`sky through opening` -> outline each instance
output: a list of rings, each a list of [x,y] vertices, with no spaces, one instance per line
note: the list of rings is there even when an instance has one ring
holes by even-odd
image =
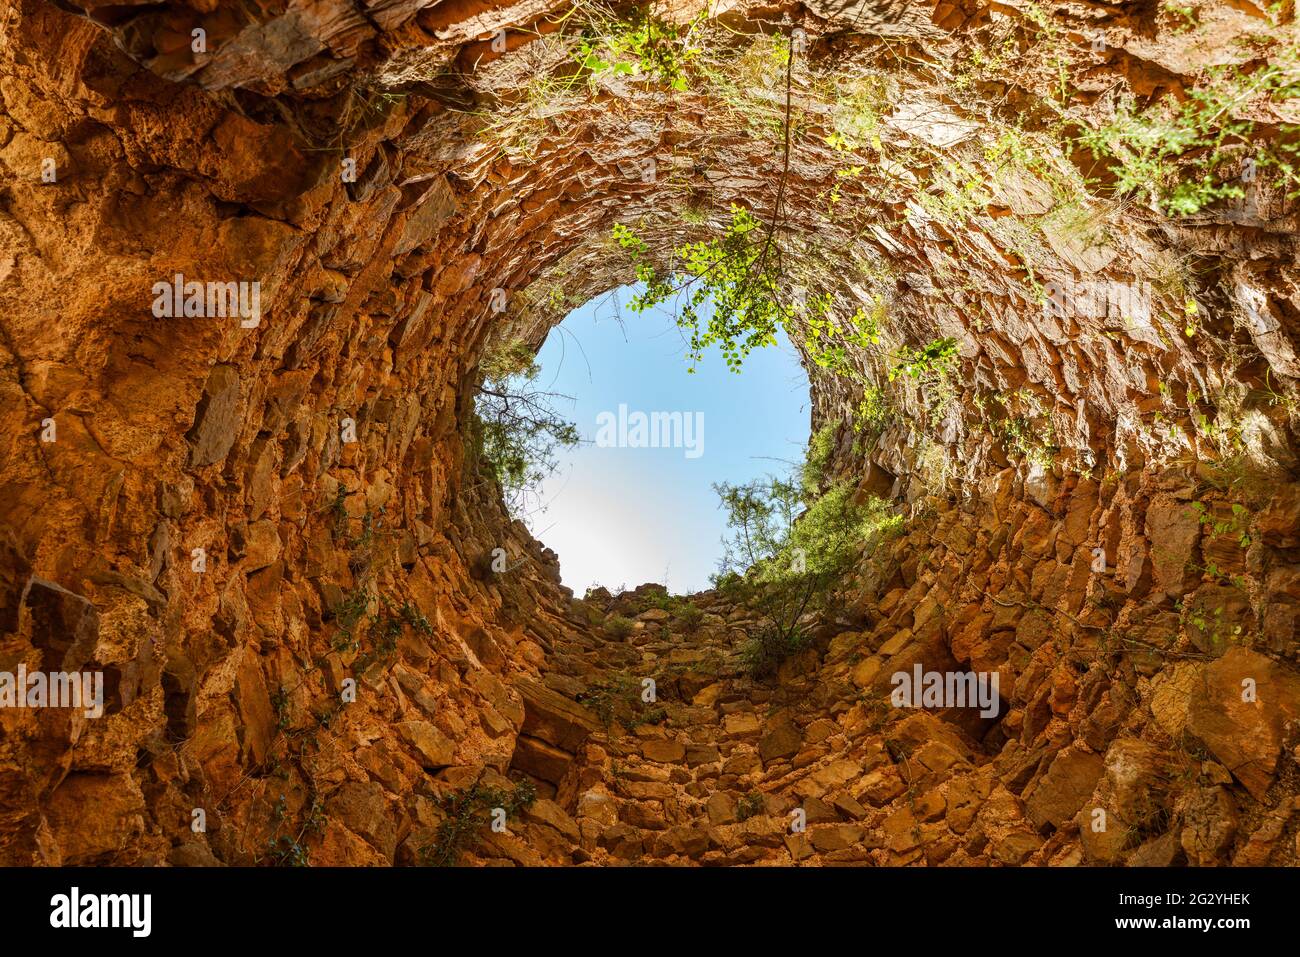
[[[665,583],[674,594],[707,588],[720,556],[725,523],[712,482],[744,482],[768,474],[783,474],[803,457],[809,434],[809,383],[792,345],[781,333],[777,345],[752,352],[739,375],[727,369],[717,348],[707,353],[694,374],[689,374],[684,337],[667,305],[637,315],[626,306],[639,287],[619,288],[572,311],[549,335],[537,358],[542,369],[536,386],[564,396],[555,400],[556,411],[577,424],[583,444],[561,452],[559,468],[542,485],[536,508],[524,519],[535,536],[560,554],[562,581],[580,595],[591,585],[631,588],[648,581]]]

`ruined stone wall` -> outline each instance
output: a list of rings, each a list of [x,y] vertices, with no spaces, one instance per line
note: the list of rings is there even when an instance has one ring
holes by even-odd
[[[1290,862],[1293,842],[1297,492],[1293,469],[1298,289],[1294,202],[1264,191],[1246,213],[1223,208],[1181,220],[1103,200],[1063,205],[1058,194],[1096,164],[1037,135],[1051,114],[1099,122],[1115,85],[1147,97],[1185,90],[1209,63],[1250,64],[1294,45],[1294,23],[1204,3],[1194,32],[1159,14],[1012,5],[734,7],[718,13],[723,45],[757,93],[710,85],[684,94],[629,80],[537,90],[529,83],[571,57],[547,5],[280,3],[253,9],[199,3],[131,8],[18,0],[4,6],[0,316],[5,455],[0,460],[0,670],[98,667],[107,677],[106,715],[0,710],[0,858],[7,863],[294,863],[414,863],[437,838],[445,794],[524,773],[544,791],[524,842],[494,852],[518,860],[806,860],[804,845],[774,837],[790,800],[826,799],[811,846],[852,860],[1113,861],[1142,847],[1145,860]],[[815,426],[837,426],[835,470],[904,503],[908,536],[863,558],[861,579],[845,583],[846,615],[790,679],[811,703],[779,723],[729,719],[769,693],[731,674],[713,702],[677,687],[685,712],[624,743],[592,752],[603,731],[575,701],[609,668],[659,669],[661,661],[606,637],[558,585],[554,557],[510,521],[464,447],[475,365],[489,343],[521,336],[534,345],[572,307],[632,279],[632,264],[608,239],[614,222],[634,224],[657,257],[724,224],[733,201],[771,217],[785,163],[770,123],[783,109],[782,72],[753,36],[800,29],[809,40],[791,87],[800,125],[779,213],[795,280],[884,313],[888,348],[954,336],[960,359],[942,382],[889,381],[878,353],[851,357],[891,398],[896,423],[867,439],[851,429],[860,394],[843,379],[812,369]],[[869,700],[890,673],[915,661],[999,671],[1009,712],[990,729],[915,720],[901,736],[960,756],[918,774]],[[837,121],[836,75],[883,83],[879,157],[861,165],[826,142]],[[259,317],[156,316],[154,284],[185,281],[261,283]],[[658,820],[623,806],[669,799],[659,787],[619,793],[619,748],[659,766],[643,784],[672,785],[683,834],[657,845]],[[1136,315],[1045,299],[1080,282],[1151,287]],[[754,791],[769,795],[757,856],[718,810]],[[939,184],[955,157],[982,189],[973,207]],[[1040,150],[1024,164],[996,145],[1015,123]],[[1099,805],[1126,823],[1103,840],[1086,826]],[[744,630],[744,615],[703,632],[724,649]],[[1018,55],[989,65],[972,54],[1010,38]],[[1299,121],[1293,102],[1252,118],[1263,125]],[[1064,104],[1051,96],[1062,58],[1076,93]],[[1041,442],[1017,445],[1003,424],[1019,416]],[[1233,697],[1249,677],[1264,705]],[[494,548],[509,556],[510,575],[490,570]]]

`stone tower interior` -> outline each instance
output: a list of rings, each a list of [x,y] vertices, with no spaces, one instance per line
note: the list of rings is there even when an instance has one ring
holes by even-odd
[[[1300,47],[1294,2],[1104,3],[1031,1],[673,0],[647,8],[560,0],[169,0],[149,4],[5,0],[0,63],[0,672],[101,672],[103,710],[0,707],[0,863],[7,865],[624,865],[1293,865],[1300,850],[1300,392]],[[720,240],[745,215],[755,224],[781,322],[809,373],[813,432],[824,438],[824,482],[886,509],[890,528],[860,541],[794,650],[761,676],[742,660],[764,614],[720,590],[677,598],[654,586],[577,596],[559,583],[561,561],[509,513],[473,433],[485,359],[516,343],[532,353],[572,308],[643,276],[682,269],[681,248]],[[997,714],[957,707],[893,707],[892,676],[914,672],[997,675]],[[257,292],[256,309],[188,309],[190,283]]]

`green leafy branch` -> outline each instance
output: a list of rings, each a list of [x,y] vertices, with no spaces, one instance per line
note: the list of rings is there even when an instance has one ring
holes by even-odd
[[[1170,215],[1194,215],[1219,200],[1245,198],[1242,176],[1226,178],[1223,173],[1246,153],[1258,169],[1273,169],[1288,198],[1300,197],[1300,126],[1283,124],[1271,141],[1262,142],[1256,122],[1233,118],[1236,109],[1260,98],[1286,100],[1300,95],[1300,58],[1293,52],[1245,76],[1229,65],[1210,70],[1204,87],[1188,91],[1186,100],[1177,104],[1171,95],[1139,112],[1130,98],[1120,103],[1112,120],[1100,128],[1083,130],[1077,140],[1099,159],[1110,159],[1116,192],[1137,194]]]
[[[705,15],[701,14],[684,27],[675,26],[653,16],[644,10],[637,10],[626,20],[615,19],[591,26],[581,39],[575,56],[580,66],[596,75],[607,73],[617,76],[647,76],[665,84],[675,90],[684,93],[689,87],[687,67],[700,53],[699,48],[692,46],[690,40],[694,27]]]

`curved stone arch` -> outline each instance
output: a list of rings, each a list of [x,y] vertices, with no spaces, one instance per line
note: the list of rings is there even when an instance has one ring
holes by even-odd
[[[521,302],[563,270],[579,302],[629,278],[605,238],[615,221],[637,225],[662,263],[683,239],[709,236],[733,201],[770,216],[781,158],[745,131],[716,123],[705,96],[648,90],[580,98],[522,160],[478,137],[464,75],[477,70],[505,122],[522,114],[510,89],[551,4],[518,3],[442,24],[440,6],[395,5],[368,16],[349,3],[313,20],[294,2],[261,23],[207,21],[198,5],[166,4],[113,23],[25,0],[8,12],[3,162],[15,177],[6,194],[2,296],[5,412],[16,451],[0,467],[3,604],[22,652],[51,665],[58,617],[28,601],[36,580],[78,621],[95,619],[94,659],[118,676],[110,716],[117,738],[82,747],[34,718],[14,740],[6,792],[20,795],[20,838],[4,846],[5,860],[95,862],[117,856],[252,861],[273,833],[262,766],[284,733],[318,721],[354,664],[329,647],[343,607],[359,588],[419,605],[430,627],[428,643],[408,628],[400,700],[438,701],[457,739],[384,696],[365,702],[356,721],[386,754],[320,745],[349,775],[377,778],[332,800],[328,860],[357,863],[398,859],[385,827],[369,828],[362,805],[411,824],[388,783],[461,768],[507,770],[542,706],[510,687],[536,675],[571,627],[552,556],[502,515],[492,487],[473,478],[460,445],[476,362],[492,336],[519,334],[535,344],[564,313],[539,297],[502,321],[490,308],[494,288]],[[934,96],[932,75],[900,72],[891,136],[937,139],[909,154],[930,179],[914,185],[882,163],[859,174],[879,187],[855,202],[885,220],[837,226],[823,211],[840,159],[813,135],[801,142],[783,206],[784,238],[813,268],[805,283],[859,305],[881,294],[897,345],[961,337],[956,411],[932,423],[917,393],[899,390],[901,416],[921,426],[892,435],[866,464],[845,430],[834,464],[855,480],[874,467],[921,476],[934,449],[990,523],[1024,513],[988,556],[1012,593],[1046,564],[1046,541],[1103,541],[1131,593],[1184,588],[1164,555],[1148,555],[1146,499],[1154,494],[1178,544],[1196,539],[1160,487],[1179,440],[1148,434],[1161,383],[1203,388],[1237,379],[1231,362],[1202,339],[1109,323],[1090,313],[1067,327],[1043,311],[1034,283],[1157,277],[1169,251],[1194,253],[1208,274],[1161,292],[1167,312],[1189,293],[1225,330],[1239,311],[1260,354],[1249,380],[1295,376],[1294,204],[1249,224],[1221,211],[1184,224],[1099,204],[1111,236],[1102,255],[1066,225],[1025,235],[1012,226],[1050,214],[1032,181],[1002,183],[985,152],[998,121]],[[1088,453],[1107,477],[1150,469],[1151,483],[1101,493],[1059,461],[1037,470],[1007,454],[973,400],[995,390],[1046,401],[1063,450]],[[179,273],[191,281],[263,283],[261,323],[153,316],[152,286]],[[1024,627],[1023,660],[996,659],[1003,630],[968,654],[1032,679],[1012,693],[1034,745],[1050,716],[1040,634]],[[813,62],[869,66],[901,27],[885,16],[867,39],[843,36],[828,10]],[[194,801],[229,820],[199,851],[140,790],[144,774],[174,802]],[[1293,436],[1283,414],[1256,409],[1259,444],[1280,468],[1294,467]],[[857,398],[849,384],[813,371],[817,421],[846,421]],[[944,5],[924,40],[960,49],[981,22]],[[979,212],[943,223],[945,188],[996,191]],[[491,545],[524,556],[523,574],[506,582],[483,577],[481,558]],[[207,22],[217,55],[198,69],[180,55],[187,27]],[[113,811],[102,840],[84,840],[70,811],[84,801]],[[916,565],[901,576],[904,610],[934,611]],[[973,521],[955,514],[930,542],[960,554]],[[675,208],[683,192],[708,196],[707,221],[683,224]],[[1294,546],[1282,497],[1265,535],[1280,549]],[[1149,70],[1127,53],[1108,75],[1140,88]],[[1294,604],[1274,595],[1271,639],[1288,649],[1283,617]],[[811,76],[800,116],[827,115]],[[1030,84],[1007,84],[1021,103],[1048,95]],[[934,179],[961,158],[970,165],[945,186]],[[314,775],[297,767],[294,784],[310,799]],[[33,438],[49,418],[60,438],[43,445]],[[656,180],[645,184],[638,160],[656,157]],[[966,620],[944,624],[955,654]],[[504,56],[482,34],[507,28]],[[382,547],[365,536],[383,508]],[[59,174],[55,184],[38,179],[47,157]],[[950,568],[942,583],[969,600]],[[346,159],[356,160],[356,181],[340,177]],[[563,759],[535,743],[537,761]],[[195,548],[212,560],[194,572]]]

